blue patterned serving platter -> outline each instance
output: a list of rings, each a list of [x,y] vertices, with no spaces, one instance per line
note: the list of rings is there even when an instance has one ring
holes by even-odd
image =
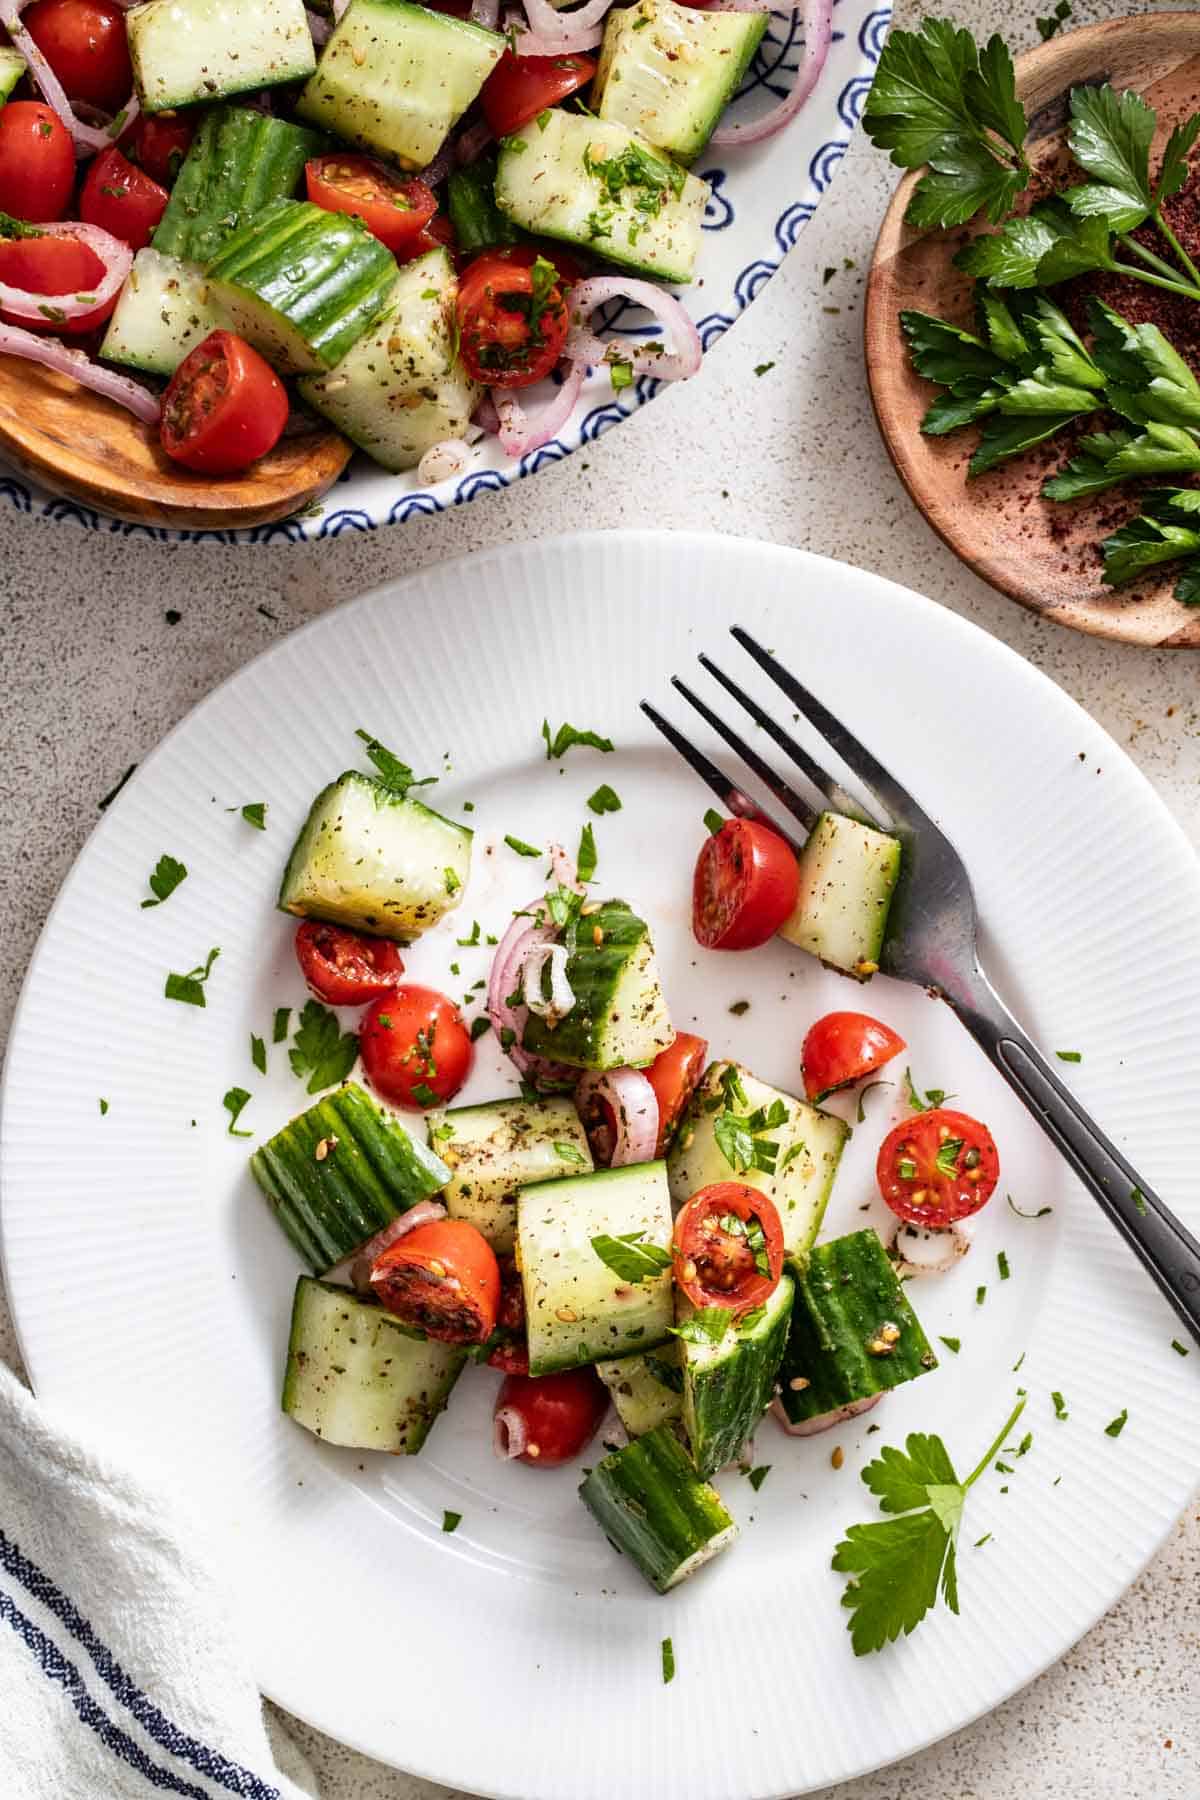
[[[705,240],[696,282],[679,296],[696,321],[705,351],[732,326],[779,267],[829,187],[854,133],[890,24],[891,8],[868,0],[835,0],[833,43],[816,88],[799,115],[779,135],[753,147],[709,149],[696,168],[712,189],[704,223]],[[244,530],[175,531],[152,525],[123,522],[67,499],[52,497],[13,474],[0,474],[0,498],[25,513],[72,521],[89,529],[165,541],[272,542],[334,537],[441,512],[530,475],[593,441],[656,396],[664,383],[644,376],[614,395],[606,371],[589,376],[571,417],[554,440],[516,460],[504,455],[495,437],[483,441],[468,472],[423,489],[415,474],[390,474],[357,455],[321,502],[288,520]],[[727,117],[748,123],[778,103],[792,87],[805,42],[799,14],[773,13],[755,60]],[[656,329],[648,315],[628,303],[616,302],[596,319],[601,329],[634,339]]]

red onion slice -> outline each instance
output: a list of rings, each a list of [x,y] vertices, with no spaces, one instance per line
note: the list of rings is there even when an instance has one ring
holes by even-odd
[[[87,125],[76,115],[58,78],[21,20],[20,13],[31,0],[0,0],[0,21],[7,30],[13,46],[25,61],[29,74],[47,103],[58,116],[74,141],[77,153],[89,153],[110,147],[116,139],[138,115],[141,106],[135,91],[116,118],[104,128]]]
[[[815,87],[827,58],[832,38],[832,0],[804,0],[804,50],[793,89],[778,106],[752,122],[718,127],[710,137],[710,144],[718,146],[747,145],[763,141],[775,135],[800,111]]]
[[[584,884],[579,881],[576,862],[559,843],[551,843],[549,851],[552,870],[555,879],[560,885],[582,895],[586,890]]]
[[[489,392],[497,414],[499,440],[506,455],[517,458],[543,446],[553,438],[570,417],[583,386],[584,368],[581,362],[573,361],[558,390],[535,421],[529,420],[512,390],[494,388]]]
[[[515,916],[496,950],[489,978],[486,1009],[497,1037],[503,1046],[505,1033],[514,1033],[514,1041],[506,1047],[506,1053],[518,1071],[543,1089],[561,1089],[573,1087],[578,1075],[576,1070],[536,1056],[524,1050],[521,1041],[528,1012],[522,1003],[510,1003],[509,997],[516,991],[518,972],[534,941],[548,942],[554,938],[555,929],[549,922],[543,895],[539,895]],[[529,924],[528,914],[534,915],[535,923]]]
[[[306,19],[314,45],[318,48],[322,47],[327,41],[332,31],[331,21],[306,7]]]
[[[490,30],[498,30],[500,17],[500,0],[472,0],[469,16],[471,22]]]
[[[519,977],[525,1006],[552,1026],[568,1015],[575,1005],[575,996],[567,978],[568,953],[565,944],[535,943],[523,959]],[[550,971],[550,994],[548,998],[543,993],[542,975],[548,962]]]
[[[463,167],[474,163],[493,141],[493,132],[485,121],[480,121],[463,130],[455,143],[454,158],[457,166]]]
[[[605,343],[591,330],[590,315],[595,308],[613,299],[623,298],[642,306],[659,318],[670,347],[651,349],[644,346],[627,353],[622,345],[619,359],[628,362],[635,373],[652,375],[663,380],[685,379],[697,373],[702,363],[702,345],[697,328],[678,300],[650,282],[623,276],[592,277],[573,285],[569,297],[573,322],[565,344],[566,354],[576,363],[604,366],[617,347],[615,339]]]
[[[641,1071],[626,1067],[601,1073],[591,1072],[584,1075],[576,1090],[576,1103],[581,1116],[586,1118],[590,1102],[605,1101],[611,1109],[616,1123],[616,1137],[608,1165],[619,1167],[653,1160],[659,1132],[660,1110],[655,1092],[647,1077]]]
[[[613,0],[587,0],[586,4],[570,12],[558,11],[546,0],[523,0],[529,29],[518,34],[516,55],[552,55],[577,52],[593,48],[602,41],[604,18]]]
[[[42,365],[70,377],[91,390],[122,405],[148,424],[156,424],[162,414],[158,398],[134,381],[93,363],[82,350],[68,348],[55,338],[36,335],[21,328],[0,324],[0,354],[13,355]]]
[[[471,445],[459,438],[450,438],[432,445],[424,452],[417,466],[417,479],[422,488],[462,476],[473,464],[475,455]]]
[[[439,1221],[447,1216],[446,1208],[439,1202],[429,1200],[418,1203],[392,1221],[370,1239],[355,1255],[350,1264],[350,1280],[359,1293],[368,1294],[372,1292],[370,1277],[372,1267],[380,1255],[394,1243],[418,1227]]]
[[[772,1403],[771,1412],[787,1434],[796,1437],[806,1437],[819,1434],[853,1418],[863,1415],[877,1405],[883,1397],[883,1393],[877,1393],[858,1401],[797,1423],[790,1421],[780,1400],[776,1398]]]
[[[940,1273],[954,1267],[970,1248],[978,1225],[978,1217],[969,1217],[955,1222],[950,1227],[926,1228],[898,1219],[886,1242],[886,1247],[902,1272],[918,1275]]]
[[[0,281],[0,309],[16,318],[45,327],[50,313],[69,321],[93,312],[114,298],[124,284],[132,265],[133,253],[129,246],[101,228],[80,222],[61,222],[41,225],[38,229],[42,235],[74,238],[91,250],[105,266],[103,279],[84,295],[50,295],[22,290]]]
[[[528,1443],[528,1431],[525,1419],[518,1409],[508,1406],[496,1409],[493,1421],[493,1446],[496,1456],[502,1460],[510,1460],[520,1457],[526,1450]]]

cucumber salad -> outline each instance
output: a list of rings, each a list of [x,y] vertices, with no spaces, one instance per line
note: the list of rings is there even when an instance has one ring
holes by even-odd
[[[434,483],[465,471],[488,433],[514,458],[548,443],[571,415],[589,368],[607,370],[617,391],[646,374],[666,381],[695,375],[702,358],[697,328],[667,287],[695,279],[710,185],[690,170],[707,143],[755,143],[781,129],[811,94],[830,44],[832,0],[805,0],[805,50],[792,92],[753,124],[720,124],[767,29],[771,0],[589,0],[566,11],[544,0],[364,0],[258,0],[250,6],[227,0],[0,0],[10,47],[0,48],[0,352],[40,363],[112,399],[153,429],[170,465],[219,479],[248,469],[315,413],[384,468]],[[601,337],[606,306],[640,305],[658,325],[656,337]],[[521,390],[543,388],[528,411]]]
[[[886,1022],[850,1009],[815,1019],[796,1053],[796,1092],[779,1089],[674,1022],[649,923],[636,901],[604,892],[590,821],[575,856],[508,837],[507,848],[542,865],[527,904],[426,944],[488,951],[481,1011],[470,1027],[448,993],[408,978],[404,957],[423,960],[419,940],[472,896],[473,831],[434,809],[406,763],[362,731],[374,773],[347,770],[317,794],[283,871],[278,906],[298,919],[295,951],[310,993],[290,1057],[316,1099],[251,1153],[251,1174],[300,1261],[282,1387],[282,1411],[327,1444],[415,1456],[461,1381],[493,1381],[494,1454],[539,1472],[576,1460],[602,1429],[604,1451],[584,1467],[578,1495],[610,1542],[664,1593],[733,1542],[739,1528],[711,1478],[740,1462],[768,1411],[786,1434],[808,1437],[874,1406],[891,1390],[936,1368],[937,1358],[909,1300],[909,1280],[955,1264],[999,1178],[998,1151],[986,1126],[905,1080],[908,1115],[882,1138],[876,1175],[893,1227],[822,1238],[822,1225],[851,1125],[825,1102],[863,1085],[907,1048]],[[827,811],[799,853],[760,822],[709,814],[694,873],[692,935],[705,952],[752,952],[778,935],[861,984],[875,973],[903,852],[897,839]],[[512,1071],[506,1090],[481,1104],[453,1104],[471,1071],[476,1040],[493,1031]],[[543,727],[551,760],[577,744],[612,750],[597,733]],[[587,801],[594,814],[621,811],[620,797],[605,783]],[[350,1027],[328,1008],[359,1009]],[[456,960],[437,979],[463,977]]]

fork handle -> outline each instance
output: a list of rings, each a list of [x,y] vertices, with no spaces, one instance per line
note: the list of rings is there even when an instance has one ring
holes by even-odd
[[[941,989],[945,999],[1138,1256],[1193,1337],[1200,1343],[1200,1244],[1092,1120],[1006,1008],[978,966],[960,993]]]

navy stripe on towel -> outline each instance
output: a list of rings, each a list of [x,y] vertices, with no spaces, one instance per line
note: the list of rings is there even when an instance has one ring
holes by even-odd
[[[133,1682],[68,1596],[0,1530],[0,1565],[55,1616],[88,1653],[103,1681],[149,1736],[165,1750],[188,1764],[203,1776],[246,1800],[281,1800],[280,1790],[190,1735],[168,1719]],[[194,1794],[200,1790],[184,1786],[175,1791]]]

